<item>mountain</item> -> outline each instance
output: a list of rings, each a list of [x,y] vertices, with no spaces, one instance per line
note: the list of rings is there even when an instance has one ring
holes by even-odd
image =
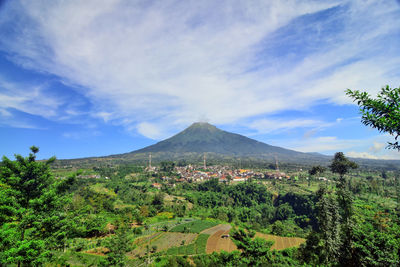
[[[241,135],[228,132],[219,129],[210,123],[197,122],[181,132],[165,140],[139,150],[134,153],[160,152],[172,152],[176,153],[183,152],[197,152],[201,153],[206,152],[211,152],[230,155],[249,155],[271,153],[282,153],[286,154],[297,153],[297,152],[269,145]]]
[[[324,160],[329,157],[320,154],[304,153],[266,144],[244,136],[239,134],[231,133],[220,129],[208,123],[198,122],[192,125],[181,132],[167,139],[150,146],[144,148],[130,153],[124,154],[126,156],[135,154],[152,153],[167,153],[171,155],[175,154],[174,158],[180,154],[195,153],[206,153],[214,156],[218,155],[236,157],[246,157],[275,160],[275,157],[281,160],[293,162],[298,161],[309,161],[314,160],[319,161]]]
[[[181,132],[167,139],[141,149],[127,153],[107,156],[65,160],[59,160],[54,164],[59,167],[74,166],[85,166],[89,167],[101,165],[124,164],[134,164],[147,165],[150,153],[154,162],[159,162],[165,160],[179,161],[184,160],[190,163],[202,163],[204,153],[206,153],[207,162],[235,164],[239,162],[244,162],[248,164],[256,164],[275,163],[275,158],[281,163],[289,163],[297,166],[321,164],[327,166],[332,161],[332,156],[328,156],[317,153],[303,153],[271,145],[237,134],[224,131],[208,123],[197,122]],[[400,161],[394,160],[352,159],[362,167],[378,169],[398,170]]]

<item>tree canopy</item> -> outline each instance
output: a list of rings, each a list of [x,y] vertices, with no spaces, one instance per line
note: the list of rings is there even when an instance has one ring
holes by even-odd
[[[50,171],[49,166],[56,158],[52,158],[45,162],[37,162],[35,159],[39,149],[33,146],[28,157],[23,157],[17,154],[15,162],[3,156],[0,172],[0,220],[0,264],[37,265],[47,261],[52,254],[50,250],[60,249],[64,248],[65,243],[68,233],[68,221],[66,217],[66,212],[63,208],[68,203],[68,198],[62,197],[74,180],[73,178],[60,181],[56,181]]]
[[[387,132],[395,137],[395,143],[388,142],[388,148],[397,149],[400,151],[400,145],[398,139],[400,135],[400,88],[391,88],[388,86],[382,88],[376,99],[372,98],[367,92],[361,92],[357,90],[353,91],[349,89],[345,93],[355,100],[352,100],[360,106],[360,110],[362,114],[362,123],[377,129],[381,132]]]
[[[336,154],[335,152],[334,158],[332,161],[331,165],[329,166],[331,171],[334,173],[337,173],[342,177],[352,169],[356,169],[358,167],[356,163],[347,159],[344,154],[343,152],[337,152]]]

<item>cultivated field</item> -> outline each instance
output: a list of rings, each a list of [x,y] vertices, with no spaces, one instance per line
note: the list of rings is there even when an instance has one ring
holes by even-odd
[[[164,233],[158,233],[145,238],[140,239],[137,243],[138,247],[130,253],[133,256],[139,255],[140,256],[144,256],[146,252],[146,247],[148,244],[150,248],[156,245],[157,249],[157,252],[166,250],[172,247],[182,246],[183,244],[187,245],[191,243],[195,240],[198,235],[191,233],[183,233],[168,232]]]
[[[231,226],[228,224],[221,224],[205,230],[201,233],[210,235],[207,242],[206,252],[208,253],[224,251],[231,252],[238,249],[230,237],[221,237],[230,233]],[[272,249],[280,250],[293,247],[297,247],[306,241],[302,238],[292,237],[282,237],[278,236],[259,233],[256,233],[255,237],[265,238],[263,239],[274,241],[274,243],[271,248]]]
[[[230,238],[231,237],[221,237],[229,234],[231,227],[229,224],[221,224],[208,229],[207,229],[200,233],[205,234],[209,234],[210,236],[207,241],[206,252],[206,253],[219,252],[223,250],[229,252],[231,252],[238,249],[237,248],[236,246]]]
[[[204,230],[209,228],[215,226],[217,223],[209,221],[200,220],[196,220],[191,222],[180,224],[176,226],[169,231],[174,232],[180,232],[195,233],[199,233]]]
[[[274,243],[271,248],[272,249],[280,250],[293,247],[298,247],[298,246],[306,241],[305,239],[296,237],[283,237],[272,235],[259,233],[257,232],[255,236],[256,237],[265,238],[263,239],[274,241]]]
[[[130,257],[143,256],[147,253],[147,246],[150,248],[157,247],[156,251],[152,251],[152,253],[159,252],[165,252],[169,255],[191,255],[205,253],[209,254],[215,252],[225,251],[230,252],[237,250],[236,246],[229,235],[232,226],[228,224],[223,224],[215,225],[215,223],[206,221],[197,220],[178,225],[173,228],[173,232],[156,232],[150,235],[144,236],[136,240],[135,243],[137,245],[136,249],[128,254]],[[271,249],[281,250],[287,248],[296,247],[305,242],[306,239],[294,237],[282,237],[268,234],[256,233],[256,237],[265,238],[263,239],[274,241]],[[184,229],[187,231],[191,231],[193,233],[181,233]],[[212,226],[204,230],[203,229],[210,225]]]

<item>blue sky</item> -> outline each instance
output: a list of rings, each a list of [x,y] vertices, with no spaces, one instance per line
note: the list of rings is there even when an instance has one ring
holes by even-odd
[[[0,154],[10,157],[15,153],[26,155],[31,145],[40,146],[40,159],[55,155],[60,159],[107,155],[132,151],[154,143],[177,133],[196,121],[207,121],[225,130],[239,133],[266,143],[305,152],[318,152],[330,155],[342,150],[347,156],[386,159],[400,159],[400,152],[385,149],[385,144],[393,138],[362,125],[358,108],[344,93],[347,88],[364,90],[375,96],[382,86],[398,87],[400,82],[400,3],[394,0],[312,1],[124,1],[120,0],[98,1],[30,1],[14,0],[0,3]]]

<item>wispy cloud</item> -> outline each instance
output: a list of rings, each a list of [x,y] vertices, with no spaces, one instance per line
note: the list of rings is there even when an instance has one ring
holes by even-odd
[[[92,137],[101,135],[101,132],[97,130],[91,131],[78,131],[80,132],[74,131],[65,132],[61,135],[65,138],[70,139],[75,139],[75,140],[88,138],[92,138]]]
[[[383,143],[377,142],[373,142],[373,144],[369,149],[370,152],[374,153],[378,153],[382,151],[382,150],[385,146],[385,144]]]
[[[350,139],[339,138],[335,136],[312,136],[308,138],[287,140],[283,146],[299,151],[306,152],[319,152],[328,155],[332,155],[338,151],[346,151],[345,154],[350,157],[373,159],[400,159],[400,153],[395,150],[382,149],[386,146],[385,143],[391,138],[387,136],[373,136],[368,138]]]
[[[248,125],[249,128],[257,130],[257,134],[261,134],[275,132],[280,132],[298,128],[313,128],[314,131],[321,128],[328,127],[332,125],[332,123],[327,123],[320,120],[306,119],[294,119],[290,120],[280,119],[259,119],[261,120],[256,120],[252,122],[252,123]]]
[[[342,151],[347,150],[356,146],[362,142],[359,140],[345,140],[339,139],[334,136],[321,136],[319,137],[314,137],[297,141],[293,141],[293,143],[287,145],[293,149],[304,152],[324,152],[328,154],[337,151]]]
[[[0,49],[8,53],[13,60],[24,67],[56,75],[69,84],[77,85],[74,89],[88,98],[93,105],[89,111],[92,117],[101,118],[106,122],[120,124],[151,138],[158,138],[174,127],[180,127],[205,116],[213,123],[231,123],[257,116],[266,118],[249,122],[255,129],[266,132],[273,122],[269,115],[289,108],[293,110],[308,108],[321,99],[341,104],[351,102],[343,95],[346,88],[376,90],[388,82],[400,84],[397,68],[400,62],[398,40],[393,37],[400,25],[399,6],[395,1],[258,1],[190,1],[130,2],[115,0],[107,1],[8,1],[1,10],[0,32],[8,32],[0,41]],[[275,130],[299,127],[318,127],[323,121],[295,119],[285,123],[275,124]],[[291,41],[297,41],[293,47],[289,45]]]
[[[57,116],[57,110],[61,103],[58,99],[45,93],[46,85],[22,82],[18,82],[12,81],[0,75],[0,118],[3,125],[8,125],[12,127],[23,128],[35,128],[35,126],[31,123],[19,121],[14,118],[14,111],[21,112],[46,118],[51,118]]]

